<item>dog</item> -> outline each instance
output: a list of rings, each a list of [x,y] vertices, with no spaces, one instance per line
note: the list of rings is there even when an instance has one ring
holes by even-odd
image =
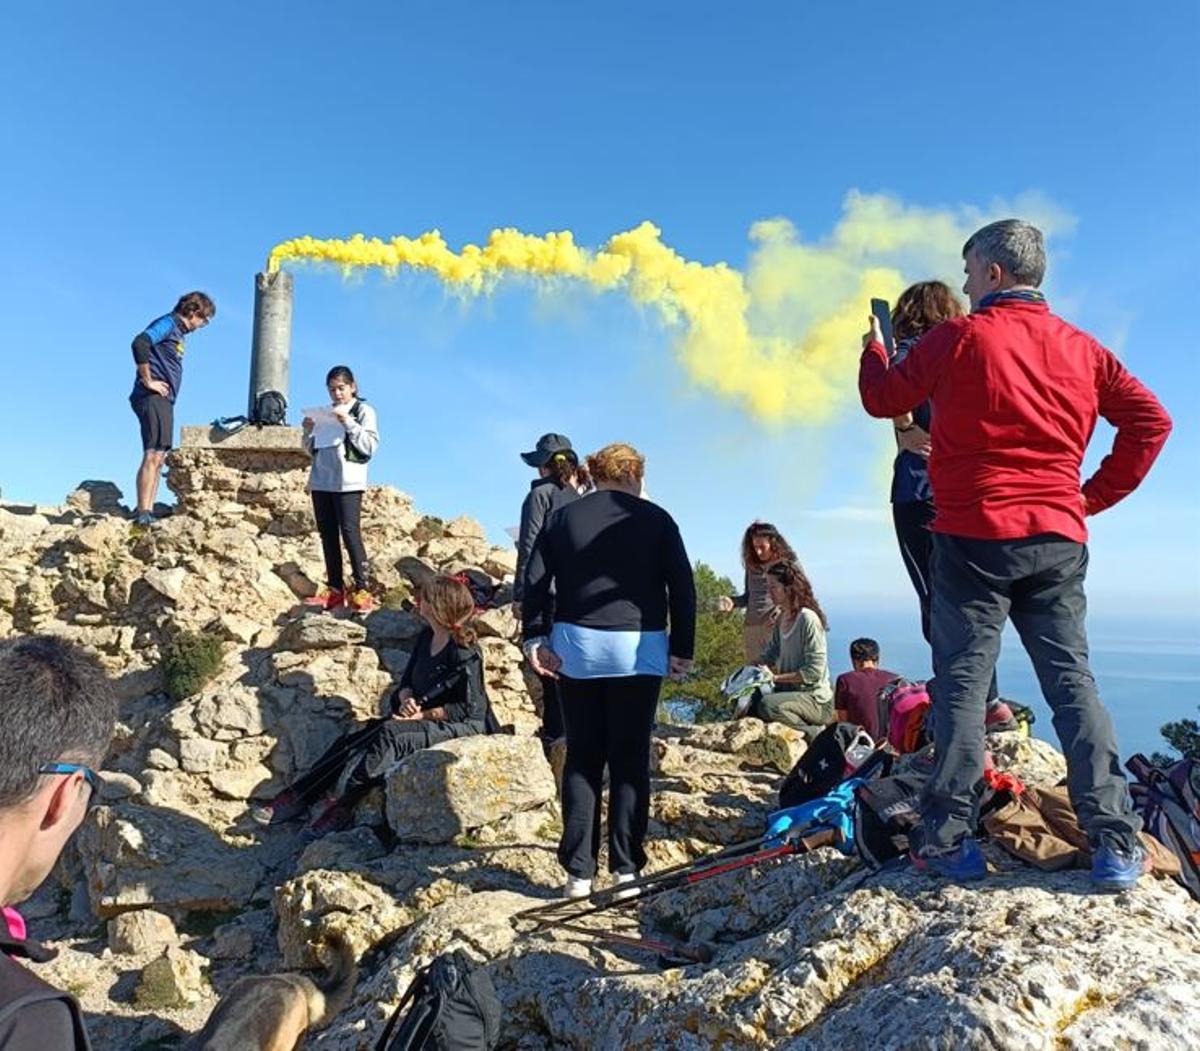
[[[344,1007],[357,981],[358,967],[352,948],[344,935],[329,932],[322,941],[326,960],[324,974],[316,979],[296,973],[244,977],[236,981],[214,1010],[203,1028],[186,1046],[191,1051],[295,1051],[302,1045],[306,1032],[328,1025]]]

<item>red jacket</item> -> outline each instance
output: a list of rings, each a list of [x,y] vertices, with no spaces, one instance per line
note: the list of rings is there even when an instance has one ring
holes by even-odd
[[[1088,538],[1083,515],[1099,513],[1132,492],[1146,475],[1170,433],[1171,420],[1155,396],[1123,367],[1115,356],[1087,334],[1052,314],[1044,302],[1003,300],[965,317],[946,322],[927,333],[900,364],[889,370],[886,349],[876,341],[869,345],[861,357],[859,387],[864,408],[875,417],[900,415],[930,398],[933,421],[930,473],[936,506],[934,531],[972,538],[1015,539],[1051,532],[1082,543]],[[1099,414],[1118,429],[1112,449],[1093,476],[1080,487],[1081,464]]]

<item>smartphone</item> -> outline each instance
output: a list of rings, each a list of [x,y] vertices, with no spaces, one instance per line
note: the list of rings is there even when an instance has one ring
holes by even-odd
[[[883,342],[889,356],[895,355],[895,344],[888,301],[880,298],[871,298],[871,312],[879,322],[883,335]]]

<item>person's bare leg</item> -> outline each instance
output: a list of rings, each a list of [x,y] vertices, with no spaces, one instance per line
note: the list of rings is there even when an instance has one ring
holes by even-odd
[[[153,508],[158,488],[165,453],[160,450],[146,450],[141,464],[137,473],[136,485],[137,489],[137,512],[150,512]]]

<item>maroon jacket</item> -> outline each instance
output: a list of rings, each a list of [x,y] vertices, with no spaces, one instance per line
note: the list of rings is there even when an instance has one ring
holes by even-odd
[[[1044,302],[1003,300],[968,316],[947,321],[926,334],[901,363],[889,369],[885,347],[873,341],[861,355],[859,385],[863,406],[874,417],[902,415],[928,398],[934,409],[930,474],[937,514],[932,528],[939,533],[982,539],[1017,539],[1051,532],[1082,543],[1088,538],[1083,516],[1101,512],[1132,492],[1148,472],[1171,430],[1171,420],[1159,401],[1095,339],[1051,313]],[[1081,464],[1099,414],[1118,429],[1113,446],[1095,474],[1080,487]]]

